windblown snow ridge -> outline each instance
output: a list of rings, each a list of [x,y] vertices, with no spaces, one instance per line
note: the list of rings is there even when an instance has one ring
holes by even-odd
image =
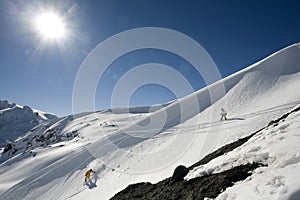
[[[300,43],[297,43],[283,49],[274,53],[261,61],[250,66],[191,94],[166,105],[147,116],[137,121],[122,128],[122,132],[118,132],[118,136],[124,133],[130,133],[139,132],[136,127],[140,127],[145,132],[150,132],[158,127],[162,130],[158,134],[164,131],[188,120],[211,106],[221,100],[224,106],[229,102],[228,108],[234,112],[242,109],[246,110],[253,107],[252,103],[257,105],[255,101],[259,101],[261,93],[262,94],[268,95],[268,93],[272,94],[275,99],[277,94],[273,93],[273,90],[277,90],[277,88],[273,88],[282,80],[284,76],[295,74],[300,72]],[[118,143],[113,143],[121,148],[123,147],[122,143],[127,143],[129,139],[133,143],[138,143],[142,141],[138,138],[130,137],[117,144]],[[286,100],[287,97],[284,96],[277,99],[282,105],[289,102],[290,99]],[[157,123],[148,124],[151,119],[157,119]],[[165,121],[163,127],[160,127],[159,122]],[[252,89],[245,88],[245,84],[248,88],[251,84]],[[296,96],[294,100],[299,100]],[[272,107],[272,103],[268,106]],[[239,101],[235,102],[237,98]]]

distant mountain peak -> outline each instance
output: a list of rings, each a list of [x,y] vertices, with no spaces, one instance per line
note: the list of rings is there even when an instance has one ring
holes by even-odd
[[[52,120],[57,118],[55,115],[42,112],[31,108],[32,107],[18,105],[7,100],[0,100],[0,147],[5,145],[7,140],[13,140],[29,131],[36,126],[47,121]]]
[[[12,103],[7,100],[2,100],[4,101],[0,100],[0,110],[8,108],[12,108],[13,107],[17,105],[14,103]]]

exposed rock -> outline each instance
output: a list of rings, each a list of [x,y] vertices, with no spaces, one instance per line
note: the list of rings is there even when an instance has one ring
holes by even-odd
[[[5,153],[12,149],[13,147],[12,143],[10,143],[6,144],[6,146],[4,148],[3,153]]]
[[[111,200],[123,200],[127,199],[134,200],[140,199],[147,200],[182,200],[180,199],[189,200],[193,199],[198,200],[204,199],[205,197],[212,198],[216,197],[223,191],[228,187],[231,187],[236,182],[244,180],[253,173],[250,172],[263,165],[258,163],[254,163],[235,167],[229,170],[218,173],[192,179],[188,181],[178,181],[173,184],[169,184],[170,178],[162,181],[156,184],[146,183],[140,183],[131,185],[122,191],[116,194]]]
[[[188,174],[189,170],[189,169],[182,165],[178,165],[180,166],[176,167],[176,169],[175,169],[171,179],[171,183],[176,183],[174,182],[182,181],[187,174]]]

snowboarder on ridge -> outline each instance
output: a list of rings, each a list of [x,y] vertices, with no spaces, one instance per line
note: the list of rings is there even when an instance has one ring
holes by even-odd
[[[90,182],[91,174],[93,173],[97,173],[91,169],[90,169],[86,171],[85,176],[85,182],[86,184],[89,180]]]
[[[224,117],[224,120],[228,120],[227,119],[226,115],[227,117],[227,113],[222,107],[221,110],[221,119],[222,121]]]

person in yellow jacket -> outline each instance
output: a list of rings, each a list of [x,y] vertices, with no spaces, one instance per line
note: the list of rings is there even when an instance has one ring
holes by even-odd
[[[85,182],[88,182],[90,180],[92,172],[93,173],[97,173],[91,169],[90,169],[86,171],[85,176]]]

